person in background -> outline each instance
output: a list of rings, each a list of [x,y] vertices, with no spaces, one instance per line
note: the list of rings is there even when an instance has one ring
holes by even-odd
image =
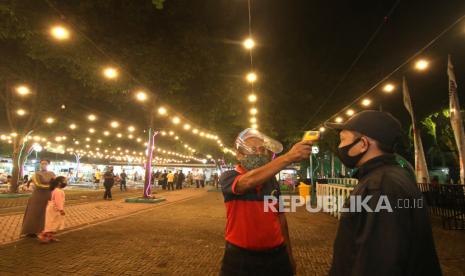
[[[200,180],[201,187],[203,188],[205,187],[206,175],[204,172],[201,172],[199,176]]]
[[[97,190],[98,188],[99,190],[99,185],[101,177],[101,173],[99,169],[97,169],[94,175],[94,182]]]
[[[347,275],[442,275],[434,243],[431,224],[427,208],[416,182],[414,173],[401,167],[397,162],[394,153],[394,148],[401,136],[402,129],[398,120],[388,113],[377,111],[362,111],[352,117],[344,123],[326,123],[325,126],[339,131],[340,143],[337,150],[339,158],[346,167],[351,169],[358,168],[354,176],[359,181],[351,193],[350,197],[358,197],[357,201],[352,199],[345,202],[346,210],[360,209],[357,211],[342,212],[334,245],[332,265],[329,274],[338,276]],[[380,204],[388,208],[376,210]],[[354,202],[363,202],[363,206],[357,206]],[[404,204],[408,200],[408,207]]]
[[[182,185],[185,179],[185,176],[182,171],[179,171],[176,181],[176,189],[182,189]]]
[[[199,188],[200,186],[200,173],[199,171],[195,171],[193,177],[194,180],[196,184],[196,188]]]
[[[35,237],[43,231],[45,223],[45,216],[46,208],[51,196],[50,185],[51,181],[55,178],[55,174],[47,169],[51,161],[44,159],[40,161],[40,171],[38,171],[31,177],[34,184],[34,190],[31,197],[29,198],[23,220],[21,235],[25,235],[31,237]]]
[[[165,190],[167,189],[167,173],[165,169],[161,175],[160,173],[160,180],[162,185],[162,189]]]
[[[219,178],[218,173],[215,173],[213,176],[213,183],[216,189],[220,188],[218,186],[219,182]]]
[[[64,207],[65,199],[65,194],[63,190],[67,185],[67,181],[64,176],[60,176],[51,181],[50,185],[51,195],[51,199],[48,203],[46,210],[45,225],[44,229],[38,236],[39,241],[42,243],[48,243],[52,241],[60,241],[55,238],[55,234],[60,230],[64,229],[65,215]]]
[[[272,156],[281,152],[283,148],[281,143],[265,135],[254,129],[249,128],[241,132],[236,139],[235,143],[236,155],[240,163],[234,170],[224,172],[219,180],[223,193],[227,219],[225,236],[226,244],[220,275],[226,276],[241,275],[292,275],[296,273],[285,213],[279,211],[279,205],[280,187],[276,179],[275,175],[293,163],[308,159],[311,153],[312,141],[303,141],[295,144],[289,152],[272,160]],[[265,196],[275,197],[277,203],[273,204],[275,210],[265,208],[267,200]]]
[[[123,191],[124,188],[124,191],[127,191],[126,183],[127,179],[127,173],[126,175],[124,168],[122,172],[120,175],[120,191]]]
[[[193,179],[193,175],[191,171],[189,171],[187,177],[187,185],[190,187],[194,186],[193,185],[194,180]]]
[[[175,176],[174,175],[170,170],[167,176],[168,190],[174,190],[174,180]]]
[[[178,188],[178,178],[179,172],[175,170],[174,173],[174,177],[173,184],[175,189],[177,190]]]
[[[111,190],[115,182],[115,176],[113,173],[113,168],[111,167],[109,167],[105,173],[103,177],[104,177],[104,186],[105,190],[104,195],[104,200],[112,200],[112,195]]]

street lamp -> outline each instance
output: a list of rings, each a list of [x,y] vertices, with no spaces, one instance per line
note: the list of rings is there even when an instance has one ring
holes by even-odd
[[[324,127],[320,127],[319,130],[320,132],[324,132],[326,129]]]

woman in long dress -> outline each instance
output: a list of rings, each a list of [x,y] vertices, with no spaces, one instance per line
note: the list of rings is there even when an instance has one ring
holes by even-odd
[[[36,172],[32,178],[32,182],[34,183],[34,190],[31,197],[28,201],[27,207],[24,215],[22,227],[21,235],[36,236],[43,231],[45,223],[45,215],[47,204],[51,197],[50,184],[51,180],[55,179],[55,174],[48,170],[49,160],[40,160],[40,171]]]

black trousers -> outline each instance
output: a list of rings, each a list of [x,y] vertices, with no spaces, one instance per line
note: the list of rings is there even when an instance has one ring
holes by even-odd
[[[283,276],[293,275],[292,267],[285,244],[274,249],[263,251],[253,251],[240,248],[227,242],[226,245],[220,274],[221,276],[254,275],[285,275]]]
[[[112,197],[111,189],[113,185],[111,184],[104,184],[105,191],[104,194],[104,199],[108,199],[107,198],[111,199]]]
[[[176,182],[176,189],[182,189],[182,182]]]
[[[174,183],[172,182],[168,182],[168,190],[174,190]]]
[[[126,185],[126,181],[121,181],[120,184],[120,191],[123,191],[123,187],[125,192],[127,189]]]

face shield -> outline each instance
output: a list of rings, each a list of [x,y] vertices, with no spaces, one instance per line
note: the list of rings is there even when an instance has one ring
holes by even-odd
[[[244,130],[240,133],[236,139],[235,144],[235,148],[240,152],[245,155],[256,154],[265,154],[269,151],[275,154],[279,153],[284,149],[281,143],[260,132],[255,129],[249,128]]]

